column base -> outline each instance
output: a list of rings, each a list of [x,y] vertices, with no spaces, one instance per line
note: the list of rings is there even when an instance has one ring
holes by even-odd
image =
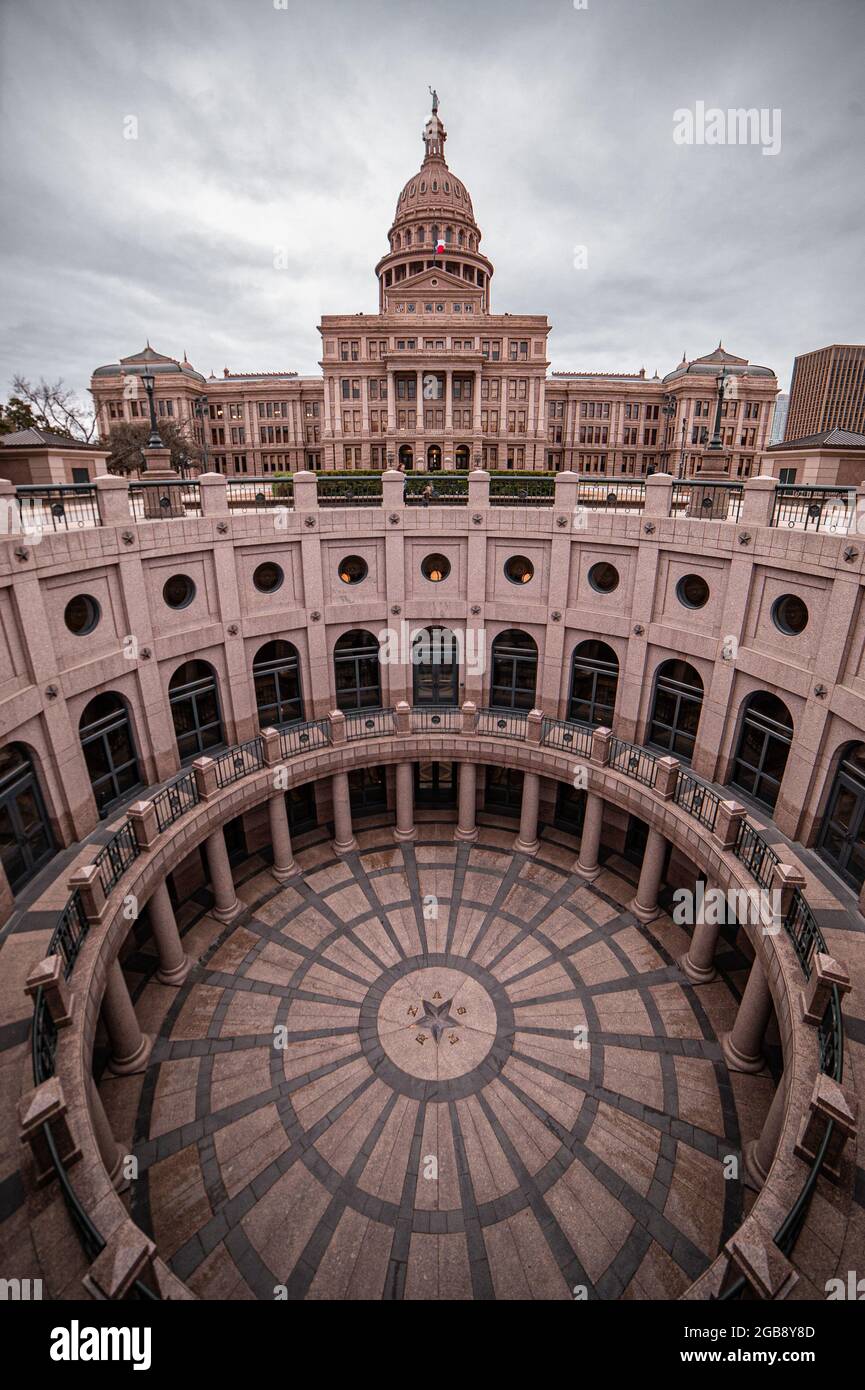
[[[513,850],[522,854],[529,856],[535,855],[539,849],[539,839],[533,841],[527,842],[522,841],[518,836],[514,843]]]
[[[401,830],[397,827],[393,827],[393,839],[399,843],[408,842],[412,842],[416,840],[418,834],[417,827],[413,826],[410,830]]]
[[[167,986],[178,987],[185,981],[192,967],[192,960],[184,953],[183,960],[179,965],[168,971],[163,971],[160,967],[156,972],[156,978],[159,983]]]
[[[662,909],[658,906],[651,908],[641,906],[635,897],[628,905],[628,909],[644,924],[648,924],[657,919],[661,914]]]
[[[714,966],[704,967],[694,965],[686,953],[679,961],[679,967],[691,983],[697,985],[706,984],[716,980],[717,972]]]
[[[356,839],[352,836],[351,840],[344,842],[340,842],[334,839],[331,844],[335,853],[339,856],[358,851],[358,847]]]
[[[463,830],[456,826],[453,837],[456,842],[472,843],[477,841],[479,834],[479,830],[477,826],[470,830]]]
[[[219,908],[215,907],[211,909],[211,915],[222,923],[227,924],[234,920],[241,912],[243,908],[239,900],[235,899],[233,905],[227,908]]]
[[[299,876],[301,871],[298,865],[293,860],[290,866],[280,866],[272,865],[270,871],[273,877],[279,882],[286,882],[295,877]]]
[[[762,1054],[750,1057],[740,1053],[733,1043],[731,1033],[724,1033],[720,1040],[722,1053],[729,1069],[746,1073],[757,1073],[763,1070],[766,1064]]]
[[[124,1058],[110,1058],[107,1065],[109,1071],[114,1075],[120,1076],[133,1074],[145,1070],[153,1045],[153,1038],[147,1034],[143,1034],[140,1046],[134,1054]]]
[[[759,1163],[758,1152],[759,1139],[752,1139],[746,1143],[743,1152],[743,1181],[746,1187],[756,1192],[760,1191],[765,1183],[768,1173],[763,1171]]]
[[[588,882],[594,881],[601,874],[601,867],[599,863],[592,866],[583,866],[578,862],[575,866],[574,872]]]

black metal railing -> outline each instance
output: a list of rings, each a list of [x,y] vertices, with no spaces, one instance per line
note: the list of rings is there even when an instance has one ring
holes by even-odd
[[[331,477],[317,475],[317,494],[319,506],[342,507],[380,507],[382,503],[382,480],[380,476],[358,477]]]
[[[345,712],[345,731],[347,740],[355,740],[368,737],[374,737],[393,733],[393,709],[377,708]]]
[[[69,898],[59,918],[49,941],[47,955],[60,954],[64,963],[64,976],[67,980],[71,975],[74,964],[89,929],[89,924],[85,914],[80,894],[76,888]]]
[[[201,516],[201,490],[198,480],[180,479],[176,482],[140,480],[129,484],[129,505],[132,516],[138,521],[166,519],[181,517],[188,515]]]
[[[116,832],[97,855],[94,862],[99,871],[103,890],[107,896],[122,876],[139,855],[140,849],[131,823],[127,820]]]
[[[536,476],[524,472],[508,476],[491,476],[489,486],[489,500],[491,506],[513,506],[517,505],[540,506],[553,506],[555,499],[555,477],[543,475]]]
[[[617,511],[639,511],[645,507],[645,482],[641,480],[617,480],[613,478],[588,478],[580,477],[577,491],[577,498],[579,506],[592,510]]]
[[[544,718],[542,727],[541,744],[587,757],[591,755],[593,727],[573,721]]]
[[[427,474],[407,475],[404,484],[404,499],[407,506],[466,506],[468,502],[468,476],[445,472],[432,475]]]
[[[156,812],[157,824],[161,834],[189,810],[199,803],[197,784],[193,773],[187,773],[154,795],[152,799]]]
[[[657,757],[641,747],[613,737],[609,744],[609,766],[616,771],[622,772],[644,785],[654,789],[657,776]]]
[[[671,516],[692,515],[696,519],[723,520],[734,522],[740,520],[744,496],[744,483],[730,480],[703,480],[698,473],[692,479],[676,481],[673,486],[671,500]],[[695,491],[699,500],[692,506]]]
[[[820,531],[832,534],[846,534],[855,512],[856,502],[856,489],[838,486],[811,487],[792,484],[777,484],[770,526]]]
[[[718,794],[698,781],[694,776],[680,769],[673,799],[675,803],[694,817],[710,831],[714,831],[721,798]]]
[[[526,711],[483,708],[478,710],[477,723],[477,732],[483,734],[510,737],[523,741],[526,737],[527,715]]]
[[[457,705],[416,705],[411,708],[411,728],[413,732],[450,732],[459,730],[461,726],[461,711]]]
[[[826,953],[826,943],[812,911],[799,888],[793,891],[791,902],[784,923],[785,929],[789,935],[806,978],[810,978],[814,951]]]
[[[734,855],[743,863],[760,886],[767,889],[771,887],[773,870],[780,861],[777,854],[767,843],[756,828],[743,818],[740,823],[733,851]]]
[[[233,747],[215,757],[217,786],[221,789],[264,767],[262,743],[261,737],[257,736],[247,742]]]
[[[16,487],[15,493],[19,524],[25,534],[40,535],[46,532],[98,527],[102,524],[96,487],[93,483],[68,485],[21,485]]]
[[[289,725],[279,728],[280,750],[282,758],[332,744],[330,721],[326,719],[318,719]]]
[[[284,478],[244,477],[227,479],[227,498],[229,510],[237,513],[288,510],[293,508],[293,478]]]

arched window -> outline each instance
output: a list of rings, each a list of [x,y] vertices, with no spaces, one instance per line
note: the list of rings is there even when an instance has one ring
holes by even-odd
[[[300,678],[298,653],[293,644],[280,640],[267,643],[258,650],[253,660],[253,677],[260,728],[277,727],[304,719],[304,714]]]
[[[777,696],[761,690],[750,696],[746,702],[730,782],[770,808],[774,808],[785,769],[793,734],[793,720],[785,704]]]
[[[83,710],[79,723],[79,735],[98,811],[102,813],[114,802],[142,783],[127,706],[116,692],[106,692],[93,698]]]
[[[858,893],[865,882],[865,743],[850,743],[843,749],[827,804],[817,843],[818,852]]]
[[[681,660],[669,660],[657,669],[652,710],[647,742],[687,761],[692,757],[703,699],[703,683],[697,671],[689,664]]]
[[[618,674],[618,661],[614,651],[605,643],[595,640],[581,642],[575,649],[573,655],[568,718],[582,723],[611,726],[616,698]]]
[[[366,708],[381,708],[382,702],[379,657],[379,643],[375,636],[366,630],[350,630],[337,640],[334,651],[334,669],[338,709],[345,711]]]
[[[415,705],[430,704],[454,705],[458,703],[459,691],[459,667],[457,643],[454,633],[447,628],[429,627],[416,634],[412,646],[413,680],[413,697]]]
[[[455,466],[457,470],[468,470],[470,459],[470,449],[468,445],[458,445],[455,452]]]
[[[36,773],[29,750],[22,743],[11,743],[0,749],[0,857],[12,892],[17,893],[51,857],[54,851],[54,842]]]
[[[204,661],[190,661],[185,663],[174,673],[169,684],[169,697],[180,760],[185,762],[224,744],[224,737],[216,676],[212,667]]]
[[[413,469],[413,450],[411,444],[404,444],[400,446],[398,457],[399,461],[403,466],[406,471]]]
[[[535,696],[538,656],[537,647],[533,639],[521,630],[512,629],[499,634],[494,640],[492,646],[492,664],[490,702],[493,708],[529,710],[533,707]]]

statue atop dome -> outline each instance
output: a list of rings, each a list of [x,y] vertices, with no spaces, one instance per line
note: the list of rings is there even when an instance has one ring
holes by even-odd
[[[438,96],[437,91],[430,86],[428,89],[432,97],[432,111],[433,115],[436,115],[438,110]]]

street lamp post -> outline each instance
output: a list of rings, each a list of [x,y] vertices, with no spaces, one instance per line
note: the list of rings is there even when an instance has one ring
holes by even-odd
[[[156,415],[154,397],[155,378],[151,373],[146,372],[140,377],[148,398],[150,422],[150,433],[147,448],[164,448],[164,444],[159,432]]]

